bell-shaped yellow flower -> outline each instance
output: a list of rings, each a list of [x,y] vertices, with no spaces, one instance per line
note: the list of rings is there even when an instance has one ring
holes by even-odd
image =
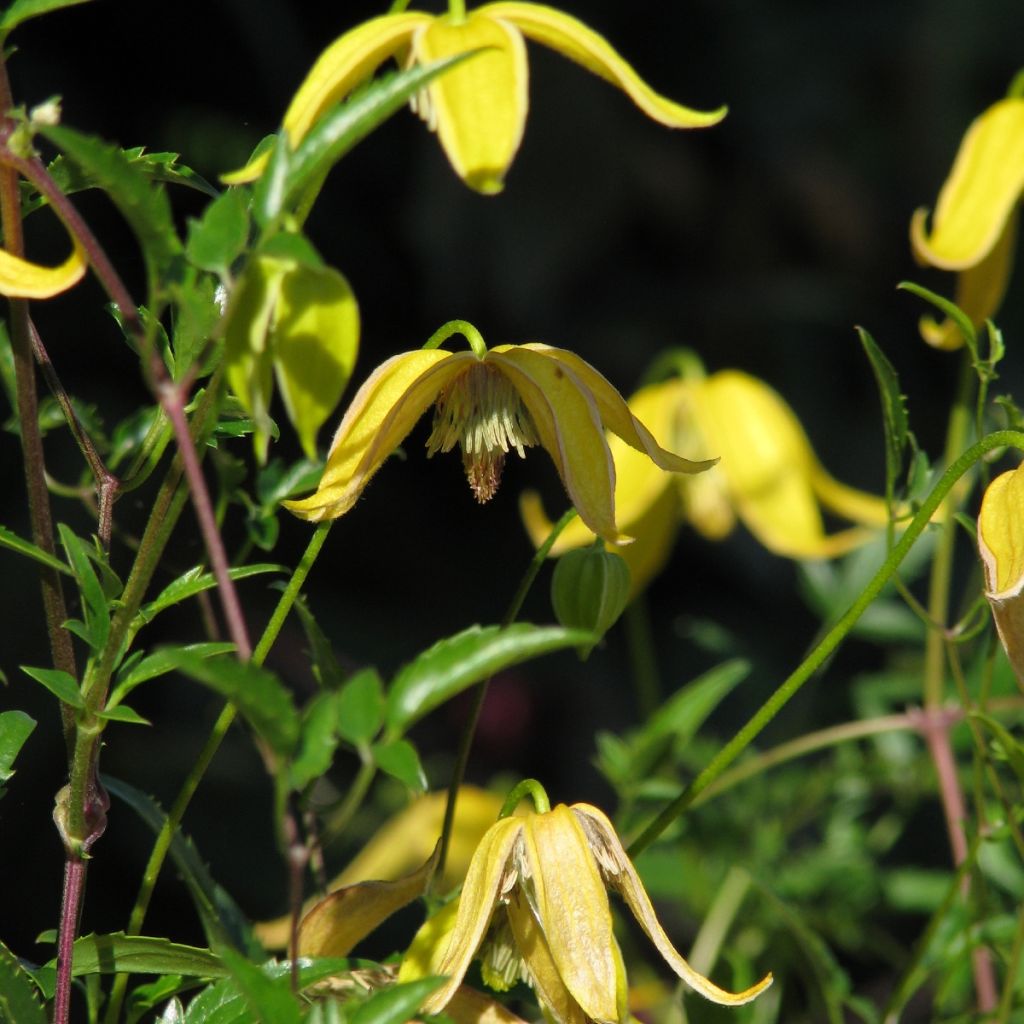
[[[590,531],[614,544],[629,540],[617,530],[614,501],[616,473],[604,427],[663,471],[694,474],[709,468],[715,460],[693,462],[662,448],[628,407],[624,399],[598,371],[571,352],[536,343],[453,353],[431,347],[394,356],[377,368],[356,394],[334,437],[317,491],[306,499],[283,503],[300,518],[316,521],[339,517],[352,507],[370,479],[430,406],[435,406],[433,430],[427,442],[429,455],[461,446],[467,479],[479,502],[487,502],[497,491],[506,455],[513,450],[522,458],[527,447],[540,444],[551,456],[573,505]]]
[[[75,240],[71,255],[61,265],[49,267],[31,262],[0,249],[0,294],[12,298],[41,299],[50,298],[69,289],[81,279],[85,272],[87,264],[84,252]]]
[[[340,37],[319,57],[287,109],[282,126],[294,148],[328,109],[366,81],[384,61],[394,56],[407,65],[423,64],[470,51],[480,51],[431,82],[417,102],[416,108],[435,132],[456,173],[472,188],[484,194],[498,193],[522,139],[528,107],[528,68],[524,37],[552,48],[623,90],[646,115],[670,128],[709,127],[725,117],[726,109],[699,113],[656,94],[601,36],[570,15],[545,5],[517,2],[487,3],[465,15],[459,3],[442,16],[412,11],[385,15],[363,23]],[[224,179],[232,184],[257,178],[266,162],[265,156]]]
[[[421,1007],[425,1013],[441,1013],[459,987],[473,958],[482,958],[484,979],[492,987],[507,988],[521,978],[531,984],[550,1017],[562,1024],[627,1021],[627,982],[621,954],[614,937],[607,888],[615,889],[672,970],[702,996],[725,1006],[748,1003],[772,983],[771,974],[739,994],[724,990],[693,969],[671,943],[657,919],[652,904],[609,819],[594,806],[561,804],[547,812],[499,819],[486,834],[471,863],[459,901],[427,921],[400,967],[400,982],[431,974],[447,976],[447,981]]]
[[[1024,686],[1024,515],[1024,464],[1017,469],[1000,474],[986,489],[978,519],[978,544],[984,568],[986,593],[1000,638],[1019,682]]]
[[[797,418],[781,397],[765,383],[741,371],[724,370],[702,378],[675,378],[643,388],[628,401],[631,411],[646,422],[657,440],[670,448],[681,446],[700,455],[713,451],[721,456],[718,465],[700,477],[674,478],[638,459],[611,437],[610,446],[618,471],[616,495],[619,523],[636,541],[619,552],[629,565],[636,594],[666,562],[679,518],[689,521],[705,538],[719,541],[731,533],[738,518],[769,551],[796,559],[835,558],[871,538],[872,530],[857,527],[826,535],[822,515],[822,506],[862,526],[881,527],[889,520],[884,500],[840,484],[822,468]],[[535,493],[523,496],[522,513],[532,540],[539,546],[552,527]],[[570,523],[553,545],[552,556],[593,541],[593,534],[581,523]]]
[[[956,302],[977,327],[994,314],[1004,296],[1012,266],[1020,197],[1024,187],[1024,96],[1011,96],[994,104],[972,123],[962,141],[949,176],[939,194],[930,234],[926,229],[927,209],[917,209],[911,223],[911,241],[916,258],[924,264],[959,272]],[[950,319],[940,323],[928,317],[921,319],[921,335],[936,348],[952,349],[964,344],[959,330]]]

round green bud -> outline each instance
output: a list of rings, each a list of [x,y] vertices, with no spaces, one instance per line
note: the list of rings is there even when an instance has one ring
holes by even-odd
[[[555,614],[560,624],[568,628],[584,629],[595,633],[595,644],[617,620],[628,602],[631,584],[630,573],[627,563],[618,555],[605,549],[603,541],[599,540],[590,546],[569,551],[558,560],[552,579],[551,597]],[[593,648],[593,644],[579,648],[580,658],[585,658]]]

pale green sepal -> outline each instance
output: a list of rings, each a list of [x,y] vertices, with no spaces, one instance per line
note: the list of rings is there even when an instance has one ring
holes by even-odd
[[[299,264],[286,273],[281,282],[273,328],[273,363],[285,408],[307,456],[316,459],[316,433],[336,406],[351,376],[358,350],[360,322],[357,303],[347,280],[336,270]]]

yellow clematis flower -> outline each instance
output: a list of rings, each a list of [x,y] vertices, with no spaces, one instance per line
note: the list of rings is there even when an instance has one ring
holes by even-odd
[[[602,37],[580,21],[556,9],[535,3],[490,2],[466,14],[461,3],[453,3],[448,13],[439,16],[413,11],[389,14],[369,20],[344,34],[323,52],[293,98],[283,119],[283,128],[294,148],[327,110],[372,76],[379,66],[393,56],[406,65],[424,64],[468,51],[481,51],[431,82],[415,106],[436,134],[455,172],[472,188],[484,194],[497,194],[522,139],[528,107],[528,68],[524,37],[554,49],[623,90],[646,115],[668,127],[685,128],[712,126],[725,116],[726,108],[704,113],[677,104],[654,92]],[[223,180],[234,184],[257,178],[268,158],[262,156]]]
[[[1024,464],[1015,470],[1002,473],[986,489],[978,519],[978,543],[984,569],[986,594],[1000,638],[1019,682],[1024,686],[1024,522],[1020,513],[1024,505]]]
[[[430,347],[394,356],[377,368],[356,394],[335,435],[317,492],[305,499],[283,503],[300,518],[316,521],[341,516],[353,506],[372,476],[430,406],[435,405],[433,430],[427,442],[428,455],[461,446],[467,479],[478,502],[487,502],[498,488],[506,455],[513,450],[522,458],[527,447],[540,444],[551,456],[573,505],[591,532],[614,544],[628,542],[616,526],[614,499],[616,474],[604,427],[665,472],[694,474],[709,468],[715,460],[693,462],[662,448],[629,409],[624,399],[598,371],[572,352],[542,344],[502,345],[487,350],[475,332],[474,350],[454,353]]]
[[[911,224],[911,242],[915,256],[923,264],[959,272],[955,301],[977,327],[994,314],[1004,296],[1012,267],[1021,193],[1024,189],[1024,96],[1012,95],[991,106],[971,124],[962,141],[949,176],[941,189],[929,234],[926,227],[927,209],[921,208],[914,213]],[[965,342],[958,327],[949,319],[940,323],[926,316],[919,327],[926,342],[942,349],[956,349]]]
[[[426,1014],[441,1013],[457,991],[473,958],[481,956],[485,983],[500,990],[522,978],[532,985],[548,1015],[563,1024],[628,1020],[626,976],[621,954],[614,937],[607,888],[616,890],[672,970],[703,997],[725,1006],[748,1003],[772,983],[771,973],[749,989],[736,993],[724,990],[696,971],[675,949],[657,919],[652,904],[609,819],[595,807],[580,803],[522,817],[502,817],[486,834],[471,863],[460,898],[425,923],[399,969],[399,982],[432,974],[448,976],[445,984],[428,998],[422,1008]]]
[[[44,299],[53,297],[71,288],[83,277],[87,264],[85,253],[75,240],[71,255],[61,265],[49,267],[31,262],[0,249],[0,294],[10,298]]]
[[[731,534],[738,518],[770,552],[797,559],[835,558],[872,538],[872,529],[852,528],[828,536],[822,520],[822,506],[863,526],[880,528],[889,521],[884,500],[839,483],[822,468],[797,418],[781,397],[767,384],[741,371],[723,370],[706,377],[676,378],[647,386],[631,397],[628,404],[635,417],[642,418],[658,441],[670,447],[683,446],[699,455],[714,450],[721,458],[714,470],[698,477],[674,478],[645,463],[611,437],[609,444],[618,469],[616,500],[621,527],[637,540],[619,552],[630,566],[633,594],[641,590],[666,562],[680,517],[689,522],[706,538],[717,541]],[[524,495],[520,506],[530,538],[539,546],[552,528],[536,493]],[[575,521],[561,533],[551,550],[552,557],[594,541],[594,534]]]

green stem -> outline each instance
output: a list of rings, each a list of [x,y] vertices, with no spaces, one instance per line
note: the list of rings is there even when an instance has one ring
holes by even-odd
[[[422,347],[424,349],[434,349],[439,347],[450,337],[456,334],[461,334],[468,340],[471,350],[482,360],[487,354],[487,347],[479,331],[470,322],[460,319],[456,319],[447,322],[435,331]]]
[[[710,975],[716,961],[723,942],[743,902],[751,883],[751,878],[748,872],[734,865],[729,870],[713,901],[691,948],[689,959],[691,966],[701,974]]]
[[[521,801],[528,796],[532,800],[536,813],[545,814],[550,812],[550,801],[545,789],[537,779],[528,778],[520,781],[509,793],[498,815],[499,820],[512,815]]]
[[[1005,430],[989,434],[961,455],[946,471],[864,591],[795,671],[790,675],[682,793],[667,805],[630,846],[629,853],[634,857],[653,842],[741,754],[833,652],[893,575],[953,486],[986,453],[998,447],[1014,447],[1024,451],[1024,432]]]
[[[466,15],[465,0],[448,0],[449,17],[452,22],[459,23],[465,21]]]
[[[1017,927],[1012,948],[1007,962],[996,1024],[1009,1024],[1014,997],[1017,991],[1017,983],[1020,966],[1024,957],[1024,913],[1019,913]]]
[[[465,774],[476,729],[487,692],[490,679],[486,679],[475,687],[470,713],[461,737],[456,757],[456,763],[449,786],[440,842],[439,855],[433,878],[440,879],[443,875],[453,825],[457,799]],[[501,628],[506,628],[516,620],[526,597],[553,545],[561,533],[577,514],[575,508],[569,508],[555,524],[544,542],[535,553],[522,579],[501,623]]]
[[[926,636],[923,696],[925,708],[936,709],[943,700],[946,632],[951,584],[954,548],[957,526],[954,516],[960,497],[951,489],[943,504],[939,538],[932,564],[927,607],[932,626]],[[944,464],[948,466],[962,449],[971,423],[970,394],[973,378],[973,371],[969,352],[965,348],[962,359],[957,393],[951,410],[947,431]]]
[[[640,717],[645,720],[657,709],[660,697],[660,683],[649,609],[645,594],[640,593],[626,607],[624,615],[633,679],[636,690]]]
[[[364,754],[361,750],[362,762],[354,780],[341,804],[328,817],[322,828],[325,843],[330,843],[345,831],[362,802],[376,773],[376,766],[368,751]]]

